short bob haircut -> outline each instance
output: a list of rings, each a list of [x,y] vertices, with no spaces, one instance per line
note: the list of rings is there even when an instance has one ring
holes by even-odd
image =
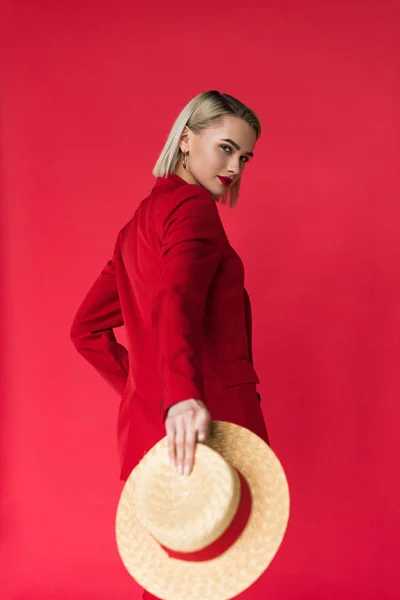
[[[164,177],[173,172],[182,154],[179,144],[185,126],[197,133],[219,122],[226,116],[235,116],[244,120],[255,131],[257,141],[261,133],[261,124],[256,114],[249,108],[237,99],[227,94],[222,94],[214,89],[198,95],[191,100],[180,113],[173,126],[152,173],[156,177]],[[222,204],[226,204],[228,197],[230,208],[234,208],[238,201],[240,186],[240,178],[229,190],[226,197],[216,198]]]

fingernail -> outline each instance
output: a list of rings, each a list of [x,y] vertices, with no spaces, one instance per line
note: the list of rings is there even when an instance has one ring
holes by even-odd
[[[183,469],[182,465],[179,465],[178,467],[178,471],[181,476],[183,473]]]
[[[190,471],[190,469],[189,465],[186,465],[184,470],[184,474],[185,476],[189,475]]]

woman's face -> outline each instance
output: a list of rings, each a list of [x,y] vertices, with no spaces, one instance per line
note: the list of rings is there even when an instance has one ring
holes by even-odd
[[[256,140],[256,132],[243,120],[234,116],[227,116],[219,123],[209,127],[196,134],[186,127],[180,143],[180,148],[184,153],[188,152],[186,170],[180,161],[175,172],[188,183],[192,183],[203,186],[215,197],[220,197],[226,194],[230,186],[241,177],[246,164],[252,157]]]

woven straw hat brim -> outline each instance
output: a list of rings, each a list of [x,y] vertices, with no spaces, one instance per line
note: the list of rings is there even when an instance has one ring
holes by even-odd
[[[117,510],[116,521],[116,538],[118,550],[122,561],[127,570],[138,583],[152,594],[164,600],[229,600],[250,587],[265,571],[278,551],[287,527],[290,505],[288,484],[283,468],[272,449],[254,433],[235,424],[221,421],[213,421],[207,445],[218,452],[246,478],[252,494],[252,510],[248,523],[240,538],[227,551],[217,558],[202,562],[189,562],[171,558],[140,524],[136,517],[133,496],[137,467],[132,471],[123,488]],[[168,451],[165,437],[149,451],[140,464],[141,469],[160,447]]]

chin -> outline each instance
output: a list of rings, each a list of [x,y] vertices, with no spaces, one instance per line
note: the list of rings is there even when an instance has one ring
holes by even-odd
[[[201,186],[209,191],[214,198],[214,199],[224,197],[226,197],[228,192],[228,188],[219,183],[215,184],[213,181],[210,185],[204,184],[204,185],[199,182]]]
[[[211,192],[214,199],[215,200],[222,200],[226,199],[227,195],[227,191],[225,190],[222,191],[220,190],[212,192]]]
[[[212,191],[210,188],[211,193],[216,196],[219,197],[223,197],[227,196],[229,189],[221,184],[216,184],[218,185],[214,185]]]
[[[229,188],[224,187],[223,189],[216,192],[216,196],[222,198],[226,198],[228,194]]]

